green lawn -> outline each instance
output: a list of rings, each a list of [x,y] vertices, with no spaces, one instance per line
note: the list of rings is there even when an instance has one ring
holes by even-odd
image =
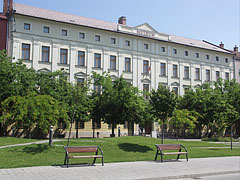
[[[33,142],[39,141],[40,140],[32,139],[21,138],[9,137],[0,137],[0,146],[4,146],[8,145],[19,144]]]
[[[134,137],[106,138],[96,139],[71,139],[70,146],[82,146],[99,145],[104,153],[104,161],[107,163],[112,162],[135,161],[145,161],[154,160],[156,149],[154,145],[161,143],[161,139],[157,139],[146,137],[142,137],[136,136]],[[5,168],[24,167],[35,166],[58,165],[62,165],[65,157],[63,146],[67,145],[67,141],[61,141],[59,142],[54,142],[54,147],[49,147],[47,143],[43,144],[23,146],[0,149],[0,168]],[[164,144],[182,144],[188,149],[190,161],[191,158],[210,157],[233,156],[240,156],[240,148],[235,148],[232,150],[229,148],[216,148],[219,147],[230,147],[222,144],[213,144],[209,142],[205,141],[201,142],[193,141],[195,142],[188,142],[172,140],[165,140]],[[92,159],[71,159],[69,163],[81,163],[85,162],[90,163]],[[169,159],[176,158],[176,156],[165,155],[163,159]],[[197,147],[217,147],[215,148],[199,148]],[[185,156],[180,156],[180,158],[185,158]],[[18,140],[22,142],[22,139],[15,139]],[[98,159],[97,162],[101,162]],[[0,137],[0,142],[2,141]]]

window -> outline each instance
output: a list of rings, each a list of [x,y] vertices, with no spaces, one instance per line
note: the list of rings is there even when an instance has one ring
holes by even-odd
[[[24,23],[24,30],[30,30],[31,26],[29,23]]]
[[[43,32],[46,33],[50,33],[50,28],[46,26],[43,26]]]
[[[229,80],[229,73],[227,72],[225,72],[225,80]]]
[[[67,64],[68,58],[68,50],[66,49],[60,49],[60,63],[63,64]]]
[[[178,94],[178,87],[173,87],[172,91],[176,94]]]
[[[108,129],[112,129],[112,124],[108,124]],[[118,128],[117,127],[117,124],[114,124],[114,129]]]
[[[42,46],[42,61],[47,62],[49,62],[49,60],[50,48],[46,46]]]
[[[173,54],[177,54],[177,49],[173,49]]]
[[[188,56],[188,51],[185,51],[185,56]]]
[[[200,80],[200,68],[195,68],[195,80]]]
[[[160,66],[160,75],[162,76],[166,76],[166,63],[161,63]]]
[[[190,88],[186,87],[184,89],[184,94],[187,94],[188,93]]]
[[[218,71],[216,71],[216,81],[218,81],[220,77],[220,72]]]
[[[216,57],[216,61],[219,61],[219,57],[217,55]]]
[[[101,54],[95,53],[94,56],[94,67],[97,68],[101,68]]]
[[[111,54],[110,59],[110,69],[112,70],[116,70],[116,56],[112,56]]]
[[[79,39],[85,39],[85,33],[79,32]]]
[[[206,59],[209,60],[209,55],[206,55]]]
[[[206,69],[206,81],[210,81],[210,70],[208,69]]]
[[[58,128],[61,129],[66,129],[67,127],[66,123],[62,120],[61,119],[58,123]]]
[[[143,96],[145,99],[148,99],[149,97],[146,93],[150,92],[149,91],[149,84],[143,84],[143,93],[144,91]]]
[[[129,58],[125,58],[125,71],[127,72],[131,72],[131,59]]]
[[[75,129],[84,129],[85,125],[84,127],[85,124],[84,121],[79,121],[81,122],[76,121],[75,124]]]
[[[116,38],[111,38],[111,44],[116,44]]]
[[[225,62],[228,63],[228,58],[225,58]]]
[[[128,40],[125,41],[125,46],[130,46],[130,41]]]
[[[82,88],[84,85],[84,78],[77,78],[77,84],[81,86]]]
[[[148,49],[149,47],[149,45],[145,43],[144,45],[144,49]]]
[[[161,47],[160,51],[161,49],[161,52],[165,52],[165,47]]]
[[[83,51],[78,51],[78,64],[77,65],[81,66],[85,66],[85,52]]]
[[[30,44],[24,44],[23,42],[22,47],[22,59],[26,60],[30,60]]]
[[[61,35],[63,36],[67,36],[68,34],[67,35],[67,30],[63,29],[61,31]]]
[[[196,58],[199,58],[199,53],[195,53]]]
[[[177,65],[173,65],[173,77],[178,77],[178,66]]]
[[[97,120],[97,121],[94,122],[93,120],[92,124],[92,128],[95,129],[100,129],[101,127],[101,120]]]
[[[184,77],[185,79],[189,79],[189,67],[188,66],[184,66]]]
[[[100,35],[95,35],[95,41],[101,42],[100,41]]]
[[[148,74],[149,72],[149,61],[145,60],[143,60],[143,73]]]

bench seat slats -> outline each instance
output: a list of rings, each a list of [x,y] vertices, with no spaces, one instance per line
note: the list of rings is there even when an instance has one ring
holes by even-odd
[[[93,152],[97,152],[97,147],[66,147],[66,148],[69,154],[70,153],[78,153]]]
[[[187,154],[187,152],[170,152],[168,153],[162,153],[162,155],[168,155],[181,154]]]
[[[101,158],[104,156],[100,155],[90,155],[86,156],[69,156],[69,158]]]

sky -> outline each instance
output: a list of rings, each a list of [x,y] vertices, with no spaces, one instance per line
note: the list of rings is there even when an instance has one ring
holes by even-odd
[[[97,19],[117,23],[119,17],[124,15],[127,19],[127,26],[136,26],[145,23],[147,23],[159,32],[172,35],[171,34],[199,40],[205,40],[217,45],[218,45],[222,42],[225,46],[226,49],[232,49],[236,45],[240,48],[240,0],[12,0],[15,2],[51,10]],[[3,0],[0,0],[0,11],[3,5]]]

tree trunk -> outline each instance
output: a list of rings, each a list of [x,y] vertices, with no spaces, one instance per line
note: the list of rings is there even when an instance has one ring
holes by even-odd
[[[115,125],[115,123],[112,123],[112,133],[111,137],[115,137],[114,131]]]
[[[162,127],[162,139],[161,144],[165,143],[164,142],[164,122],[163,120]]]
[[[76,121],[76,138],[78,138],[78,131],[79,127],[78,129],[79,125],[79,123],[80,122]]]

